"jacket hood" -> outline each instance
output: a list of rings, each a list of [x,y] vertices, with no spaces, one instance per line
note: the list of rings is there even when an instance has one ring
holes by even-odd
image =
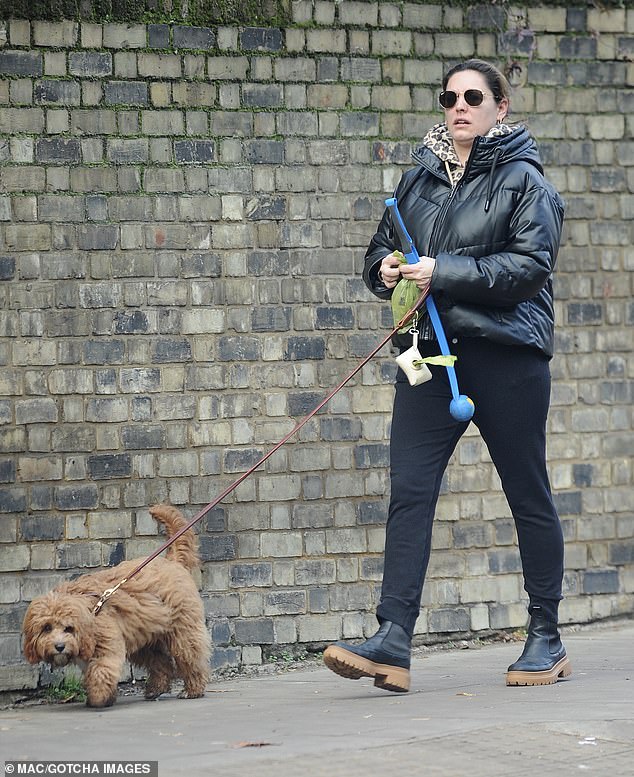
[[[543,175],[543,169],[536,143],[524,126],[497,125],[485,136],[480,136],[476,138],[464,172],[468,177],[489,172],[492,167],[505,164],[509,162],[522,161],[532,164]],[[412,152],[412,160],[426,167],[433,172],[444,170],[445,162],[457,164],[457,159],[446,124],[442,123],[432,127],[425,137],[422,144]]]

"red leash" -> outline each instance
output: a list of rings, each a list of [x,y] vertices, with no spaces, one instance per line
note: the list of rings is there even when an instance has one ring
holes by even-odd
[[[148,564],[165,550],[181,536],[190,529],[259,467],[265,462],[294,435],[374,357],[378,352],[414,315],[424,302],[426,295],[422,293],[415,304],[381,342],[307,415],[272,448],[244,473],[226,488],[212,501],[201,510],[186,524],[139,564],[131,573],[112,588],[105,590],[92,611],[96,616],[108,599],[126,582],[136,575]]]

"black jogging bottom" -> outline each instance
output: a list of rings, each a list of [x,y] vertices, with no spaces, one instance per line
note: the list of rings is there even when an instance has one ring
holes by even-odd
[[[563,577],[563,534],[552,497],[546,465],[546,422],[550,399],[550,373],[548,358],[536,348],[497,344],[481,338],[460,338],[451,344],[451,352],[458,357],[455,366],[461,393],[468,395],[475,403],[474,423],[478,428],[497,471],[516,526],[525,587],[529,598],[529,607],[540,606],[545,617],[556,622]],[[419,386],[411,387],[400,369],[397,374],[390,444],[391,468],[391,494],[387,524],[381,601],[377,610],[377,619],[396,622],[411,634],[419,612],[422,591],[430,555],[433,519],[447,463],[469,423],[454,421],[449,412],[451,393],[445,368],[431,366],[433,379]],[[438,344],[420,341],[419,348],[424,356],[438,353]]]

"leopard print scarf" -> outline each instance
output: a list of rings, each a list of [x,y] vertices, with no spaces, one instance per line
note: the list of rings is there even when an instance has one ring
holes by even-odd
[[[423,140],[422,146],[412,153],[413,161],[420,161],[420,154],[425,147],[431,150],[440,160],[444,162],[452,185],[456,184],[461,178],[464,172],[464,166],[460,161],[457,155],[446,123],[442,122],[435,125],[428,131]],[[516,131],[517,127],[501,123],[493,126],[485,137],[500,137]]]

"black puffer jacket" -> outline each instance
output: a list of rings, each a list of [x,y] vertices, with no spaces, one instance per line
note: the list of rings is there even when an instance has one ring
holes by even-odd
[[[462,177],[452,189],[445,165],[428,147],[422,147],[413,156],[421,166],[405,172],[395,192],[403,219],[420,255],[436,257],[431,287],[447,336],[484,337],[496,342],[534,346],[550,357],[553,353],[554,316],[551,279],[559,246],[564,208],[560,196],[545,179],[535,143],[524,128],[518,127],[512,133],[499,137],[477,137]],[[375,296],[386,299],[392,295],[377,276],[381,260],[395,249],[402,249],[392,231],[390,214],[386,211],[366,253],[363,279]],[[402,347],[411,346],[411,337],[396,335],[395,344]]]

